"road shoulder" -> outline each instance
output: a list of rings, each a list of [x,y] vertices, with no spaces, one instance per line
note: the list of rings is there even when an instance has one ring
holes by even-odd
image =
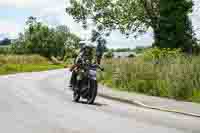
[[[99,96],[106,98],[123,102],[146,108],[159,110],[168,112],[177,113],[181,114],[200,118],[200,104],[195,103],[178,101],[171,99],[157,97],[149,96],[144,95],[135,93],[130,93],[118,91],[116,91],[105,86],[101,85],[99,85]]]

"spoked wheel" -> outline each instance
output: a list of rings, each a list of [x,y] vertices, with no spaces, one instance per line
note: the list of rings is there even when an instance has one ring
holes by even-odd
[[[90,93],[88,97],[87,102],[89,104],[93,104],[96,98],[97,94],[97,81],[95,80],[90,80],[90,84],[89,82],[90,88]]]

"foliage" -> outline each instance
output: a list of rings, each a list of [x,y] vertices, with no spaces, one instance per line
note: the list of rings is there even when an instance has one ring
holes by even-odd
[[[106,58],[112,58],[113,56],[113,52],[112,51],[108,51],[104,56]]]
[[[138,46],[134,49],[132,50],[137,54],[145,53],[143,52],[145,51],[151,48],[152,47],[148,47]]]
[[[71,6],[67,8],[67,12],[74,17],[74,19],[78,22],[83,22],[83,24],[87,24],[88,19],[92,19],[98,27],[102,27],[98,29],[100,29],[105,31],[105,33],[109,33],[110,31],[114,29],[118,29],[123,33],[129,34],[130,32],[134,32],[136,31],[141,32],[147,29],[143,26],[146,26],[149,24],[145,23],[145,24],[142,22],[146,21],[146,14],[143,9],[143,7],[141,4],[140,0],[122,0],[124,1],[118,0],[117,1],[111,0],[82,0],[80,1],[76,0],[72,0],[71,2]]]
[[[51,58],[52,56],[57,57],[63,59],[65,55],[71,53],[71,49],[68,48],[71,47],[77,48],[78,46],[79,37],[78,37],[70,32],[68,27],[61,25],[55,28],[51,28],[46,25],[42,23],[37,21],[37,19],[33,17],[29,17],[26,23],[27,25],[24,34],[20,34],[19,37],[12,46],[12,49],[13,53],[20,54],[39,54],[46,57]]]
[[[0,46],[0,54],[7,54],[11,53],[11,51],[10,46]]]
[[[194,37],[194,34],[192,24],[190,19],[189,18],[188,13],[191,13],[193,4],[192,0],[175,0],[177,1],[171,0],[161,0],[160,3],[160,13],[161,17],[159,25],[160,26],[159,37],[159,44],[154,44],[162,48],[182,48],[184,52],[191,53],[192,51],[192,45],[196,43],[196,41]]]
[[[88,21],[93,21],[96,26],[98,30],[105,34],[109,35],[113,30],[119,30],[123,34],[136,37],[139,35],[144,33],[150,29],[153,29],[155,43],[152,45],[162,48],[181,48],[185,51],[191,51],[192,44],[195,43],[191,22],[189,20],[188,15],[192,10],[193,2],[190,0],[169,0],[108,0],[71,0],[71,6],[67,7],[66,12],[72,16],[76,22],[80,22],[86,27]]]
[[[176,57],[182,56],[181,49],[177,49],[163,48],[164,49],[156,48],[150,48],[146,50],[145,50],[142,56],[145,61],[157,61],[162,62],[162,60],[167,61],[165,60],[170,60],[172,63],[173,59],[176,59]]]
[[[136,57],[135,56],[134,54],[131,54],[127,57],[132,58]]]
[[[146,50],[151,48],[152,47],[147,47],[137,46],[137,47],[133,49],[129,48],[122,48],[110,49],[110,51],[115,52],[131,52],[132,51],[138,54],[142,53]]]

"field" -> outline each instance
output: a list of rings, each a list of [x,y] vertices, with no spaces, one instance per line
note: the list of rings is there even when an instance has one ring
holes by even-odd
[[[178,57],[171,59],[164,59],[157,64],[152,61],[146,61],[143,57],[139,57],[132,59],[106,59],[102,62],[105,68],[105,72],[99,75],[99,79],[103,84],[122,91],[135,92],[156,96],[165,97],[171,98],[179,100],[183,100],[196,102],[200,102],[200,57],[195,56],[190,58],[184,57]]]
[[[62,68],[65,66],[62,64],[54,64],[46,58],[38,55],[0,55],[0,75],[11,74],[21,72],[28,72],[39,71],[55,69]]]

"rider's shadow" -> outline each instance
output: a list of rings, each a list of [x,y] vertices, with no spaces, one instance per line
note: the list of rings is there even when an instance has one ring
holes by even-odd
[[[107,104],[104,104],[97,102],[94,103],[89,105],[101,107],[102,106],[107,106]],[[71,87],[66,87],[65,86],[64,91],[68,90],[73,91]],[[88,103],[85,101],[80,101],[77,103],[86,104]]]
[[[103,106],[107,106],[107,104],[103,104],[98,102],[94,102],[96,103],[90,104],[89,105],[94,106],[98,106],[99,107]],[[87,104],[88,106],[87,102],[85,101],[79,101],[79,103],[83,104]]]

